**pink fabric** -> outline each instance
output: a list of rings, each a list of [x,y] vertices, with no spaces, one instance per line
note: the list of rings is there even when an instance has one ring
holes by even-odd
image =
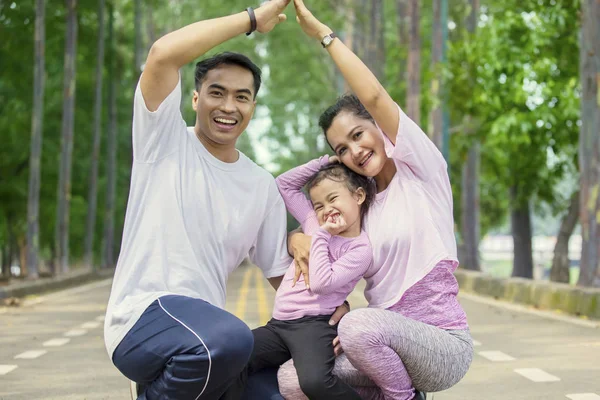
[[[319,226],[312,204],[302,191],[303,185],[318,171],[320,167],[328,162],[328,158],[324,157],[295,168],[279,176],[276,181],[288,211],[300,222],[304,232],[312,236],[309,264],[310,289],[306,288],[303,277],[292,287],[295,270],[294,261],[290,265],[276,294],[273,318],[280,320],[290,320],[312,315],[325,315],[332,314],[338,306],[342,304],[372,263],[372,250],[367,236],[364,231],[356,238],[346,238],[339,236],[332,236]]]
[[[370,307],[387,308],[397,303],[406,291],[426,276],[441,260],[449,260],[455,269],[458,265],[454,232],[452,193],[447,171],[447,165],[441,153],[417,125],[399,108],[400,118],[395,147],[382,131],[387,155],[394,160],[397,171],[388,187],[378,194],[368,213],[365,223],[365,227],[374,251],[374,261],[372,269],[364,276],[368,283],[364,293]]]
[[[468,329],[467,317],[457,298],[459,288],[456,279],[453,274],[455,267],[453,262],[444,260],[439,263],[430,273],[405,292],[404,296],[395,304],[387,309],[396,312],[408,318],[447,330],[463,330]]]

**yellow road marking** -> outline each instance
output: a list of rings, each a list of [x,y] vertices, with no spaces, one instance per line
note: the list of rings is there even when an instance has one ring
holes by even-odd
[[[247,267],[248,268],[244,275],[242,283],[239,290],[238,297],[236,302],[235,315],[239,318],[243,320],[246,308],[248,295],[250,286],[250,281],[253,274],[253,268]]]
[[[255,274],[256,288],[258,308],[259,318],[260,325],[264,325],[268,322],[270,315],[266,296],[265,291],[264,283],[262,274],[255,268]]]

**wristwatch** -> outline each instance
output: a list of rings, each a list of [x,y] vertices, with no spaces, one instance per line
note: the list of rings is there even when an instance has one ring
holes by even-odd
[[[331,33],[327,35],[322,38],[321,43],[323,47],[324,48],[328,47],[333,41],[337,36],[334,32]]]

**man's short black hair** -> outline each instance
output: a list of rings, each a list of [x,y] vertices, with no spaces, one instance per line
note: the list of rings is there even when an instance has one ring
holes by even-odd
[[[222,65],[236,65],[246,69],[252,73],[254,81],[254,95],[255,99],[261,85],[261,69],[256,65],[246,56],[240,53],[228,52],[224,52],[203,60],[196,64],[195,75],[195,86],[197,91],[199,91],[202,83],[210,70],[220,67]]]

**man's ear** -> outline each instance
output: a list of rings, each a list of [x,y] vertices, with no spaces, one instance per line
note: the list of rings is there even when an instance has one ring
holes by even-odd
[[[197,111],[199,97],[199,93],[195,90],[193,92],[192,102],[192,106],[194,111]]]
[[[358,205],[362,205],[366,199],[366,191],[361,187],[359,187],[354,193],[353,195],[357,201]]]

